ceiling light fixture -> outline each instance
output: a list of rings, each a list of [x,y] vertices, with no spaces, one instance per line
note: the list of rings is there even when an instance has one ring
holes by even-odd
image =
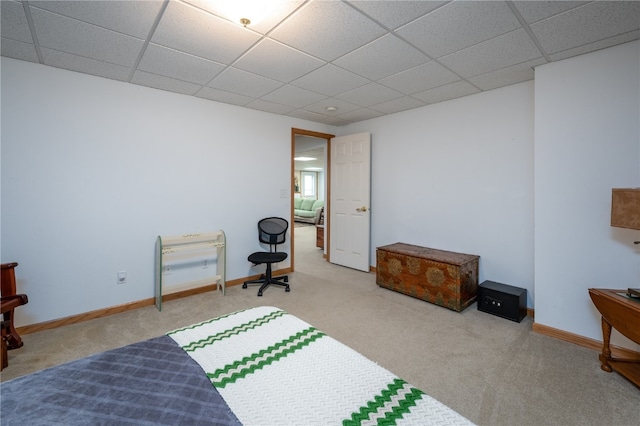
[[[330,106],[326,107],[326,109],[328,112],[335,112],[337,109],[337,107],[333,106]]]
[[[302,156],[300,157],[295,157],[294,160],[299,161],[311,161],[316,160],[316,158],[310,157],[306,157]]]
[[[263,20],[274,13],[280,6],[281,0],[207,0],[209,7],[214,13],[227,19],[234,23],[239,23],[244,27],[255,26]]]

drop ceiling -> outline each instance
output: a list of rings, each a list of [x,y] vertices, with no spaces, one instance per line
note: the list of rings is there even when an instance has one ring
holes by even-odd
[[[223,13],[223,7],[239,0],[101,1],[0,1],[2,56],[216,101],[337,126],[386,115],[533,79],[536,66],[638,39],[640,35],[640,2],[602,1],[328,1],[273,1],[269,16],[245,27]]]

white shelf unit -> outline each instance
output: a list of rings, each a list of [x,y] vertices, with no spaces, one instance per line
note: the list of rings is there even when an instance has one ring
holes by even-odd
[[[226,239],[223,230],[212,232],[188,234],[173,236],[158,236],[156,245],[155,299],[158,310],[162,310],[162,299],[164,295],[185,291],[216,283],[217,290],[221,290],[224,296],[226,277],[225,273],[226,251]],[[215,256],[217,260],[216,275],[197,280],[179,283],[163,289],[163,280],[165,268],[195,260]]]

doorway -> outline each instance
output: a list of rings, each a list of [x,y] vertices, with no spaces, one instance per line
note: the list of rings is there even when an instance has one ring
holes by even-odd
[[[292,142],[291,157],[291,269],[295,272],[296,256],[296,223],[294,217],[294,199],[312,194],[315,198],[324,200],[324,232],[327,237],[324,238],[324,254],[328,252],[330,242],[328,238],[329,224],[328,217],[330,193],[330,169],[329,164],[331,139],[334,135],[293,128],[292,127],[291,144]],[[306,225],[305,229],[297,228],[303,233],[318,232],[314,223]],[[305,157],[315,159],[304,161],[294,160],[299,157]],[[299,247],[300,250],[309,250],[309,242],[305,242],[305,247]],[[323,250],[313,245],[312,250]],[[329,260],[328,253],[325,260]],[[304,259],[303,255],[297,258]]]

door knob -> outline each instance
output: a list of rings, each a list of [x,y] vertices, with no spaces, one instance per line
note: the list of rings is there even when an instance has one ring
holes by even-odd
[[[362,207],[356,209],[356,211],[361,212],[365,212],[367,211],[367,207],[366,206],[362,206]]]

